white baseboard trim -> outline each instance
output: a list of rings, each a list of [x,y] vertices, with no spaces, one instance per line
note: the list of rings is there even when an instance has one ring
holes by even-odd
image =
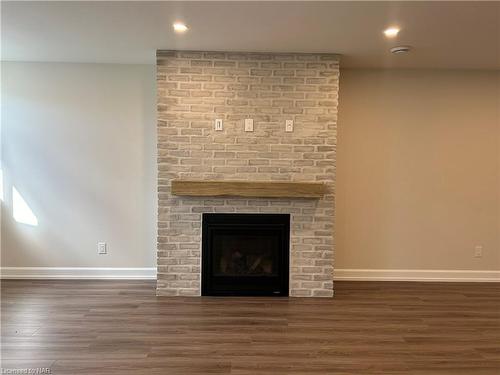
[[[334,269],[334,280],[341,281],[408,281],[431,282],[435,281],[446,282],[500,282],[500,271],[450,270],[406,270],[384,269]]]
[[[125,268],[85,267],[2,267],[0,270],[0,278],[3,279],[156,279],[156,268]]]
[[[405,270],[383,269],[334,269],[334,280],[339,281],[411,281],[430,282],[434,281],[451,282],[500,282],[500,271],[447,270]],[[156,268],[130,268],[78,267],[2,267],[0,270],[0,278],[3,279],[156,279]]]

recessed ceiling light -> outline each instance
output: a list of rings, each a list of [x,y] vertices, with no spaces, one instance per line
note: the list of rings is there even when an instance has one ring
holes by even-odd
[[[390,52],[394,54],[402,54],[410,52],[411,48],[410,46],[398,46],[390,49]]]
[[[173,28],[175,32],[179,33],[183,33],[187,31],[188,29],[188,28],[184,23],[180,22],[177,22],[173,24]]]
[[[383,31],[386,37],[391,38],[393,38],[397,36],[400,30],[398,27],[390,27]]]

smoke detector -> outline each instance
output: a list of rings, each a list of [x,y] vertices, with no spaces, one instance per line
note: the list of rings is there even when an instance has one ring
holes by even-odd
[[[411,47],[409,46],[397,46],[390,49],[390,52],[394,54],[401,54],[408,53],[411,49]]]

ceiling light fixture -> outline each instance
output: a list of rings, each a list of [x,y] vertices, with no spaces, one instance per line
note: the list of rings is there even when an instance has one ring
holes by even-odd
[[[390,49],[390,52],[394,54],[402,54],[410,52],[411,48],[410,46],[397,46]]]
[[[188,28],[184,23],[180,22],[176,22],[173,24],[173,28],[176,33],[183,33],[187,31],[188,29]]]
[[[398,27],[390,27],[383,31],[384,35],[388,38],[393,38],[397,36],[400,30]]]

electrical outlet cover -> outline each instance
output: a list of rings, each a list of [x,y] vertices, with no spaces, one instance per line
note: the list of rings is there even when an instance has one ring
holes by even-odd
[[[104,242],[98,242],[97,246],[98,250],[98,254],[107,254],[107,244]]]
[[[474,248],[474,257],[478,258],[482,257],[483,250],[483,246],[479,245],[476,245]]]

